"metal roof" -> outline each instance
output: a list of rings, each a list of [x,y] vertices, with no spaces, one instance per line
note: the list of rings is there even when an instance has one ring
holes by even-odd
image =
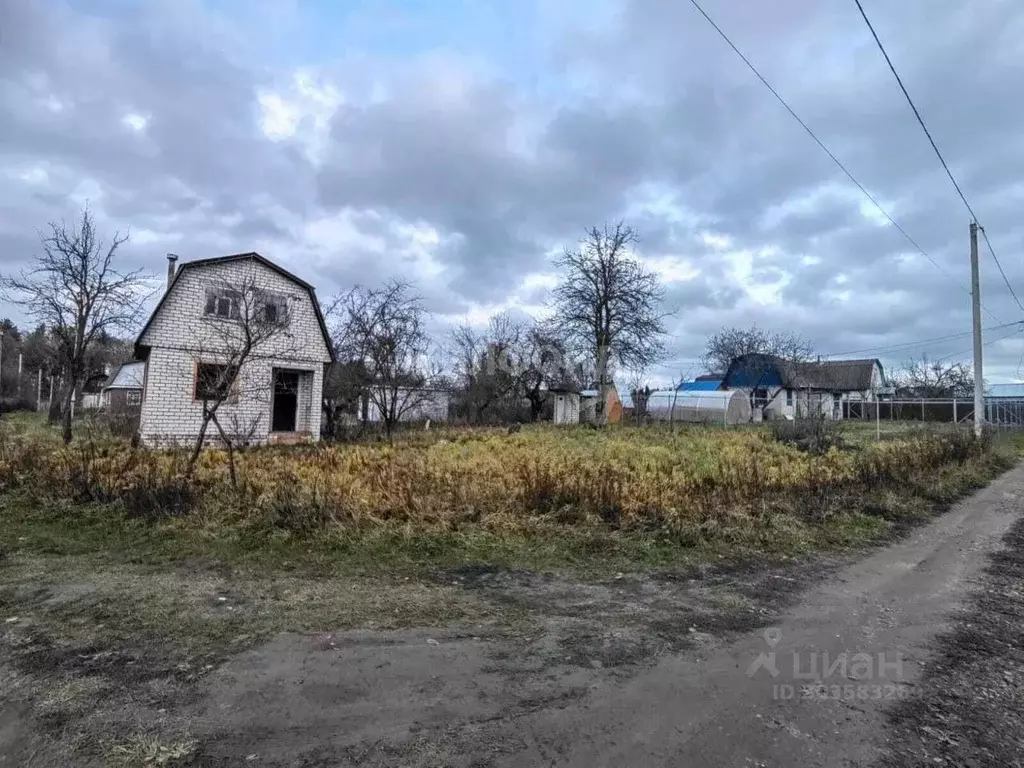
[[[102,389],[141,389],[143,385],[145,366],[145,362],[139,361],[122,364],[112,376],[107,380]]]
[[[698,379],[698,380],[687,382],[682,382],[679,387],[679,391],[714,391],[718,390],[722,382],[720,379]]]

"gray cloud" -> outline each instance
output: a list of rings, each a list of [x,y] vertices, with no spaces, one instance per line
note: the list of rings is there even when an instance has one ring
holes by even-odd
[[[826,352],[960,332],[968,322],[966,254],[967,217],[852,6],[792,0],[769,4],[706,0],[708,10],[810,125],[954,280],[940,274],[893,229],[864,215],[864,199],[687,3],[613,0],[585,25],[566,13],[532,58],[548,76],[543,90],[518,85],[515,72],[490,73],[450,51],[424,60],[353,58],[311,64],[345,96],[322,132],[319,158],[311,159],[307,144],[320,128],[312,116],[302,116],[291,138],[270,139],[261,131],[259,93],[288,87],[291,74],[260,51],[284,47],[267,22],[257,46],[252,29],[193,2],[160,2],[113,16],[94,15],[56,1],[0,5],[0,271],[22,264],[34,247],[34,228],[73,211],[89,196],[107,224],[146,233],[125,253],[157,270],[164,249],[195,256],[259,248],[317,279],[323,293],[397,276],[416,278],[431,310],[450,317],[514,295],[533,304],[544,296],[540,289],[520,290],[524,275],[547,268],[544,254],[576,239],[586,226],[629,216],[648,255],[677,257],[700,271],[698,277],[668,286],[679,312],[673,321],[672,358],[696,358],[708,333],[727,323],[801,330]],[[911,0],[866,5],[949,161],[981,216],[1011,278],[1024,296],[1024,266],[1021,262],[1024,148],[1016,86],[1024,72],[1024,10],[1011,0],[987,0],[962,8]],[[983,293],[992,312],[1006,321],[1021,315],[986,257]],[[746,286],[737,283],[732,257],[702,243],[702,232],[728,236],[731,250],[754,254]],[[996,343],[987,350],[994,376],[1016,376],[1017,356]],[[428,270],[410,229],[437,233]],[[780,282],[777,304],[758,302],[746,289]],[[146,119],[142,132],[124,124],[129,113]],[[323,221],[335,235],[309,234],[312,223]]]

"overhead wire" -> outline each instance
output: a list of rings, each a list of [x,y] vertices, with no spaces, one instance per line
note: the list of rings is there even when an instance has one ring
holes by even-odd
[[[1004,340],[1018,333],[1024,332],[1024,327],[1019,327],[1001,336],[984,342],[981,346],[986,347]],[[934,362],[943,362],[955,358],[963,357],[973,351],[973,344],[972,347],[966,349],[955,353],[936,358]],[[1019,322],[1012,325],[1021,325]]]
[[[861,15],[916,118],[947,175],[974,222],[981,231],[987,247],[999,271],[1001,276],[1017,306],[1024,312],[1024,307],[1013,288],[993,248],[986,232],[956,179],[909,93],[869,18],[866,13],[860,0],[854,0]]]
[[[904,342],[890,345],[864,348],[834,353],[822,354],[821,357],[841,357],[849,355],[873,352],[878,353],[897,350],[905,348],[922,347],[944,341],[961,338],[972,335],[972,330],[959,333]],[[994,331],[1013,326],[1024,326],[1024,321],[1016,321],[987,327],[982,330],[987,331]]]
[[[689,0],[693,6],[787,111],[834,163],[874,206],[905,238],[924,258],[969,296],[971,292],[958,281],[927,252],[890,214],[824,143],[733,42],[704,9],[697,0]],[[989,312],[994,319],[1000,319]]]

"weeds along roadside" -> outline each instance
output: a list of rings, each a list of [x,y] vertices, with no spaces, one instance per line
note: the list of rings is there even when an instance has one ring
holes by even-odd
[[[612,540],[655,556],[671,557],[673,548],[706,548],[739,553],[789,553],[868,540],[928,515],[1005,470],[1015,460],[1013,447],[960,430],[916,430],[879,443],[819,439],[812,447],[800,430],[706,428],[577,430],[532,427],[512,436],[498,430],[447,430],[429,440],[415,433],[394,443],[251,449],[238,456],[238,486],[231,486],[223,452],[205,451],[193,477],[187,477],[183,451],[146,451],[96,430],[88,431],[66,448],[40,431],[0,426],[0,492],[28,499],[39,514],[72,515],[85,507],[113,521],[254,541],[266,536],[302,541],[371,545],[386,557],[397,540],[414,558],[457,545],[487,559],[503,541],[533,537],[549,550],[558,546],[603,549]]]

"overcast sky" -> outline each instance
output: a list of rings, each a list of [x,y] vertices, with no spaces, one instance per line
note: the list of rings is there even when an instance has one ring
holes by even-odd
[[[132,228],[121,264],[163,272],[168,250],[188,259],[256,250],[312,281],[325,301],[341,289],[398,276],[416,281],[441,327],[450,321],[483,322],[490,312],[512,308],[539,314],[554,280],[549,259],[594,224],[623,219],[639,230],[641,257],[664,276],[673,307],[669,360],[655,374],[662,379],[700,372],[695,363],[707,335],[723,325],[757,325],[806,334],[825,355],[970,331],[968,217],[850,0],[704,0],[704,7],[830,148],[951,277],[927,263],[836,168],[690,5],[682,0],[160,0],[0,0],[0,273],[24,266],[37,248],[36,228],[90,203],[104,231]],[[1017,0],[864,0],[865,8],[987,231],[1014,287],[1024,300],[1024,129],[1024,5]],[[986,333],[986,379],[1021,380],[1024,334]],[[986,326],[1024,318],[984,249],[982,265]],[[969,358],[967,335],[944,343],[878,353],[888,368],[912,354]]]

